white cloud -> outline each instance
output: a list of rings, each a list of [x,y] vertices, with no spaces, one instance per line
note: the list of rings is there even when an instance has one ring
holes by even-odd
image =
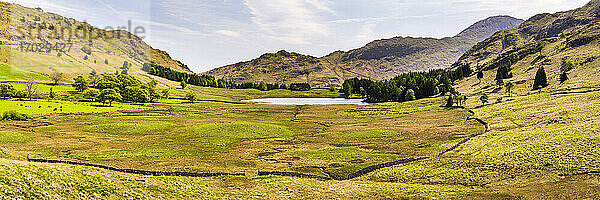
[[[217,30],[219,31],[215,31],[215,33],[231,37],[238,37],[242,36],[237,32],[228,30]]]
[[[283,1],[261,0],[243,0],[250,11],[252,22],[264,31],[270,38],[279,40],[291,44],[310,44],[308,38],[316,36],[323,36],[329,34],[329,28],[324,24],[325,18],[321,16],[321,12],[334,13],[332,9],[327,6],[327,3],[319,2],[312,0],[289,0]]]

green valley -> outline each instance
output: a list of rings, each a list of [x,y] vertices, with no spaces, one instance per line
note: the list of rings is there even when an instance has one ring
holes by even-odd
[[[90,43],[74,40],[73,50],[62,53],[26,52],[14,48],[25,35],[16,34],[16,27],[23,25],[49,26],[92,27],[87,23],[11,3],[0,3],[2,14],[0,63],[0,199],[598,199],[600,195],[600,87],[598,83],[600,50],[600,2],[595,0],[580,8],[553,14],[541,14],[524,21],[505,16],[488,18],[454,37],[441,39],[397,38],[376,41],[363,48],[346,52],[336,52],[320,58],[282,51],[203,74],[195,74],[183,63],[148,45],[140,37],[108,39],[111,34],[126,33],[92,28],[103,36]],[[405,48],[420,48],[419,44],[433,48],[401,55]],[[404,62],[409,59],[415,69],[388,68]],[[349,65],[381,69],[364,74]],[[290,104],[267,102],[266,99],[295,99]],[[363,104],[347,103],[351,100],[364,100]],[[31,43],[52,39],[41,37]]]

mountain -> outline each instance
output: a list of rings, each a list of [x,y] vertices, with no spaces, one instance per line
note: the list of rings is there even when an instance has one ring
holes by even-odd
[[[2,68],[0,72],[0,79],[7,80],[21,80],[31,78],[45,80],[49,79],[48,75],[57,72],[66,74],[67,78],[77,75],[94,72],[101,73],[108,73],[123,72],[122,68],[126,60],[131,66],[127,73],[140,77],[146,76],[147,72],[140,71],[144,62],[152,62],[184,72],[191,72],[187,66],[180,62],[172,59],[166,52],[153,48],[138,37],[123,30],[108,31],[96,28],[87,23],[64,17],[56,14],[45,12],[40,8],[33,9],[10,3],[0,2],[0,64]]]
[[[548,13],[535,15],[516,28],[504,30],[479,43],[469,50],[455,63],[453,67],[469,64],[474,71],[482,72],[484,76],[480,81],[474,77],[467,78],[461,86],[461,91],[471,93],[495,91],[499,89],[496,85],[496,80],[501,78],[505,82],[511,82],[515,84],[515,90],[532,91],[535,74],[538,68],[544,67],[550,84],[549,89],[558,89],[588,87],[599,85],[600,73],[597,66],[600,66],[600,0],[594,0],[582,7],[574,10],[550,14]],[[561,82],[560,77],[564,73],[569,79]]]
[[[322,86],[330,84],[340,84],[346,79],[354,77],[377,79],[389,78],[405,72],[445,68],[449,67],[464,53],[479,42],[487,38],[497,31],[516,27],[524,21],[508,16],[496,16],[479,21],[455,36],[440,39],[430,38],[398,37],[374,41],[361,48],[346,52],[337,51],[320,58],[283,51],[265,54],[256,59],[249,61],[226,66],[209,71],[206,74],[238,82],[250,81],[255,82],[285,83],[298,82],[308,82],[314,86]]]
[[[484,40],[465,53],[454,65],[455,66],[466,63],[474,65],[485,63],[497,57],[503,53],[527,44],[533,41],[539,41],[543,39],[557,37],[571,32],[576,29],[589,24],[599,19],[599,10],[600,0],[593,0],[584,6],[575,10],[555,13],[553,14],[547,13],[535,15],[516,28],[503,30]]]

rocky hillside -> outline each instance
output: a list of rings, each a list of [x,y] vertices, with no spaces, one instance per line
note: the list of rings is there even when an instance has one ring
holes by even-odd
[[[505,83],[510,82],[515,84],[515,91],[527,92],[532,90],[535,75],[538,68],[544,67],[548,78],[550,90],[599,86],[600,72],[596,66],[600,66],[600,1],[594,0],[582,7],[574,10],[550,14],[539,14],[529,19],[517,28],[501,31],[477,45],[467,52],[455,65],[456,66],[467,63],[476,71],[483,71],[483,77],[480,81],[474,76],[464,80],[460,90],[469,93],[497,91],[503,89],[496,84],[498,68],[507,71],[506,76],[501,76]],[[561,74],[566,74],[567,81],[560,78]]]
[[[474,45],[490,36],[497,31],[516,27],[524,21],[508,16],[496,16],[478,22],[454,37],[442,38],[443,39],[427,38],[399,37],[374,41],[361,48],[346,52],[338,51],[326,56],[319,58],[282,51],[274,54],[266,54],[251,61],[234,64],[209,71],[206,74],[238,82],[251,81],[258,82],[262,81],[276,83],[307,82],[314,86],[322,86],[330,84],[340,84],[347,78],[357,77],[377,79],[390,78],[402,73],[413,71],[421,71],[433,69],[447,68],[453,63],[464,53]]]
[[[191,72],[184,64],[171,58],[166,52],[153,48],[136,36],[125,31],[107,31],[96,28],[87,23],[55,14],[46,12],[39,8],[33,9],[14,4],[0,2],[0,64],[2,68],[0,72],[0,79],[7,80],[20,80],[29,78],[48,79],[48,75],[56,72],[65,73],[67,77],[94,72],[101,73],[124,72],[123,66],[126,61],[131,64],[127,73],[137,76],[147,76],[141,70],[143,62],[152,62],[181,71]]]

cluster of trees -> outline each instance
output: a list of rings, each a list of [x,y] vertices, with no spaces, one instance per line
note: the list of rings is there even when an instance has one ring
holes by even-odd
[[[25,88],[21,90],[18,90],[14,88],[12,84],[8,83],[0,83],[0,98],[4,99],[11,98],[27,98],[31,100],[36,96],[38,95],[38,88],[36,84],[33,80],[29,80],[29,81],[25,83]]]
[[[292,84],[288,87],[284,84],[273,84],[261,82],[262,83],[253,83],[249,82],[238,84],[232,82],[206,75],[192,74],[190,73],[180,72],[167,67],[165,67],[151,63],[144,63],[142,70],[148,72],[152,75],[158,76],[164,78],[174,81],[181,82],[184,89],[183,84],[187,85],[188,84],[204,87],[226,88],[237,89],[256,89],[264,91],[278,89],[286,89],[302,91],[308,90],[312,89],[308,83],[298,83]]]
[[[77,91],[81,93],[83,98],[92,101],[96,101],[104,104],[108,103],[112,107],[112,102],[143,103],[152,102],[160,98],[161,96],[156,90],[157,82],[154,80],[144,84],[143,82],[130,75],[122,74],[106,74],[100,75],[92,74],[88,77],[79,76],[73,79],[75,81],[72,85]]]
[[[290,84],[290,85],[288,89],[292,91],[307,91],[311,90],[311,88],[310,84],[306,83],[294,83]]]
[[[460,95],[452,88],[453,82],[464,77],[469,76],[473,73],[469,65],[459,66],[455,71],[443,70],[434,70],[427,72],[414,72],[402,74],[389,80],[375,81],[355,78],[346,80],[341,91],[347,97],[356,94],[365,97],[367,102],[383,102],[394,101],[399,102],[420,99],[441,94],[451,93],[454,95]]]

